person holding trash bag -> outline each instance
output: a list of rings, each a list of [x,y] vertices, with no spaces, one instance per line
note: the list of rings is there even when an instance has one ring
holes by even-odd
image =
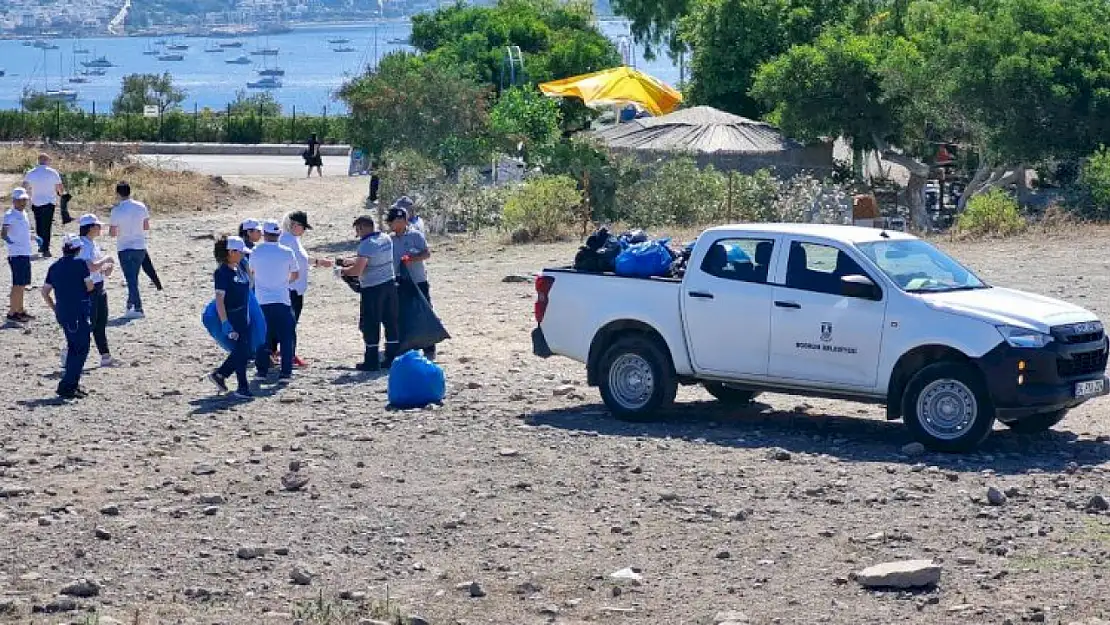
[[[249,280],[238,264],[248,249],[243,239],[237,236],[229,236],[218,239],[214,247],[214,255],[220,266],[213,274],[216,306],[223,334],[235,344],[222,365],[207,377],[221,392],[229,391],[225,380],[234,373],[237,379],[238,387],[233,396],[240,399],[248,399],[253,397],[247,376],[247,367],[252,355],[252,343],[248,308],[250,293]]]
[[[79,386],[80,377],[90,349],[91,328],[89,323],[90,295],[94,288],[88,265],[77,257],[82,248],[81,240],[72,235],[66,235],[62,242],[63,257],[50,266],[42,290],[42,297],[52,310],[66,337],[66,360],[63,374],[57,389],[57,395],[64,399],[84,398],[87,394]]]
[[[402,309],[407,301],[417,295],[418,290],[431,305],[430,290],[425,263],[432,255],[423,233],[411,227],[409,223],[409,213],[405,208],[395,205],[388,213],[386,220],[391,232],[395,268],[398,278],[398,296]],[[418,346],[424,351],[424,356],[430,360],[435,360],[436,348],[434,344]],[[402,315],[399,320],[403,337],[408,334],[405,329],[406,317]]]
[[[398,299],[391,237],[376,230],[373,219],[365,214],[354,219],[353,226],[359,241],[357,256],[343,261],[337,273],[348,276],[358,276],[360,281],[360,328],[364,342],[364,361],[355,366],[359,371],[378,372],[382,367],[389,368],[398,353],[399,342],[398,321]],[[379,354],[379,344],[383,327],[385,336],[385,349],[384,362]]]
[[[276,221],[266,221],[262,226],[264,240],[253,248],[250,255],[256,297],[264,315],[268,331],[267,340],[257,352],[255,363],[258,375],[264,377],[268,375],[271,363],[271,342],[280,344],[280,379],[292,378],[296,336],[294,315],[290,295],[290,284],[299,278],[298,260],[291,249],[277,242],[282,232]]]

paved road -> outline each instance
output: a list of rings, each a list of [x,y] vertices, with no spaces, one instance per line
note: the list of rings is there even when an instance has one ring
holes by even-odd
[[[275,176],[304,177],[307,170],[299,156],[192,155],[156,156],[151,154],[133,157],[148,163],[181,169],[186,169],[209,175],[236,176]],[[347,176],[348,161],[347,157],[333,157],[325,156],[323,170],[325,176]]]

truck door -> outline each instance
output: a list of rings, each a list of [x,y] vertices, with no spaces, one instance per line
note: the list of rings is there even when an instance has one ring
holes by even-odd
[[[683,283],[683,305],[685,329],[693,363],[697,372],[727,377],[762,376],[767,375],[770,334],[770,307],[772,288],[768,282],[768,274],[776,248],[776,237],[732,237],[718,239],[708,248],[699,266],[688,271]]]
[[[782,283],[773,287],[771,315],[771,339],[769,375],[773,378],[816,382],[835,387],[875,388],[887,297],[878,290],[878,300],[843,295],[842,276],[861,275],[881,284],[858,264],[847,251],[830,244],[792,240],[789,244],[787,266],[777,277]]]

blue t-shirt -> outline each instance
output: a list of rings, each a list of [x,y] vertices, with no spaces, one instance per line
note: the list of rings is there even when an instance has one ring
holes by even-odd
[[[214,281],[215,291],[224,291],[224,305],[229,314],[236,311],[245,312],[249,296],[249,277],[240,267],[232,268],[224,264],[217,269],[214,274]]]
[[[54,289],[56,308],[55,312],[57,320],[61,323],[70,323],[89,317],[91,300],[85,281],[90,275],[90,271],[86,262],[76,258],[62,257],[49,267],[45,282]]]

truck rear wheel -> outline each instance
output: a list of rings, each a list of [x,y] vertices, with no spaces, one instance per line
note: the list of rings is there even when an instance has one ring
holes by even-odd
[[[1017,433],[1026,434],[1031,434],[1046,431],[1062,421],[1068,413],[1068,409],[1062,409],[1055,411],[1033,415],[1016,421],[1005,423],[1007,427]]]
[[[600,372],[600,390],[604,402],[616,418],[635,420],[647,418],[661,408],[672,403],[676,397],[678,382],[669,360],[656,343],[646,338],[631,337],[618,340],[608,348],[602,358]]]
[[[721,403],[727,406],[742,406],[750,404],[758,394],[758,393],[733,387],[723,383],[717,382],[706,382],[702,385],[711,395]]]
[[[995,420],[995,412],[979,371],[970,365],[952,362],[943,362],[924,367],[911,378],[903,396],[903,417],[909,430],[915,439],[931,449],[946,452],[964,452],[973,450],[990,434]]]

